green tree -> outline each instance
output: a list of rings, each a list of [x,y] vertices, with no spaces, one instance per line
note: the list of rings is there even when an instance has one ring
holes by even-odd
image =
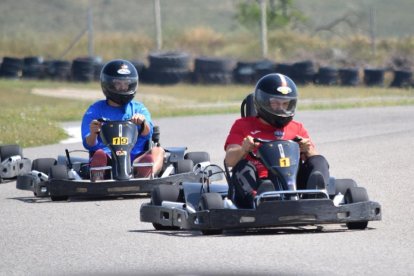
[[[268,1],[267,18],[267,26],[270,28],[282,28],[288,26],[292,26],[299,22],[305,22],[306,18],[304,14],[293,5],[293,0],[265,0]],[[236,18],[240,24],[248,28],[253,28],[260,27],[260,20],[261,14],[259,1],[246,0],[238,5],[237,9]]]

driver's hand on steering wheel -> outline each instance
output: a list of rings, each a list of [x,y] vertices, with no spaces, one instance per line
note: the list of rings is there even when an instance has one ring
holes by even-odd
[[[249,135],[244,138],[241,146],[243,151],[246,153],[253,151],[255,147],[259,146],[259,143],[254,141],[252,136]]]
[[[141,125],[145,120],[145,116],[141,114],[137,114],[139,113],[135,114],[131,117],[131,121],[135,124],[137,125]]]
[[[312,141],[308,138],[298,137],[301,139],[298,139],[297,143],[298,143],[300,148],[300,152],[302,153],[307,157],[313,156],[318,154]]]
[[[89,127],[90,127],[90,133],[93,134],[98,134],[101,130],[102,123],[97,120],[92,120]]]

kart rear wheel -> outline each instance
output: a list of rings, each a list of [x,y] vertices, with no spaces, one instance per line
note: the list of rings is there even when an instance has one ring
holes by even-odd
[[[66,165],[53,165],[55,166],[51,166],[50,169],[49,179],[65,180],[69,179],[68,172]],[[54,201],[66,201],[68,198],[68,196],[61,196],[63,195],[55,196],[51,195],[51,200]]]
[[[46,174],[49,175],[52,166],[53,166],[57,164],[57,160],[53,158],[39,158],[32,161],[32,170],[36,170],[38,171]]]
[[[179,202],[180,200],[180,189],[178,185],[159,185],[152,190],[151,197],[151,202],[153,205],[160,206],[162,205],[162,201],[168,201]],[[173,226],[165,226],[158,223],[152,223],[154,228],[157,230],[179,230],[179,227]]]
[[[345,203],[349,204],[352,203],[364,202],[369,200],[367,192],[365,188],[361,187],[351,187],[346,191],[345,196]],[[368,222],[369,221],[358,221],[356,222],[350,222],[346,223],[348,229],[353,230],[363,230],[367,228]]]
[[[224,209],[224,203],[221,195],[217,193],[203,193],[201,197],[199,206],[199,210]],[[223,230],[221,229],[210,229],[206,230],[201,230],[202,234],[205,235],[217,235],[222,234]]]
[[[194,171],[193,170],[194,164],[195,163],[191,160],[183,159],[185,160],[178,160],[176,164],[176,174],[186,173]]]
[[[343,195],[345,195],[346,191],[350,188],[355,187],[357,187],[357,183],[352,179],[335,179],[335,195],[339,194],[340,193]]]
[[[210,162],[210,158],[209,153],[205,152],[189,152],[185,154],[184,159],[188,159],[193,161],[194,164],[197,164],[203,162]]]
[[[23,158],[22,150],[20,146],[18,145],[2,145],[4,146],[0,146],[0,161],[3,161],[12,156],[16,156],[17,155],[22,157]]]

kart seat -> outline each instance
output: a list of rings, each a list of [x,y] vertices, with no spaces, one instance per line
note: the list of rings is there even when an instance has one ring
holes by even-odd
[[[242,102],[241,105],[241,117],[245,117],[256,116],[257,114],[257,112],[254,105],[254,93],[249,93]]]

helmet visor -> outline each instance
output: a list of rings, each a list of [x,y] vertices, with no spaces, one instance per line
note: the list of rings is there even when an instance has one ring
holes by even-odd
[[[129,95],[135,92],[137,87],[137,82],[136,77],[112,77],[107,75],[103,75],[102,77],[102,81],[106,84],[106,89],[110,91],[112,93],[123,95]]]
[[[285,117],[293,116],[295,112],[296,104],[297,100],[296,97],[291,97],[286,95],[280,96],[282,95],[272,95],[263,91],[259,89],[256,92],[256,100],[258,105],[269,113],[275,115]]]

